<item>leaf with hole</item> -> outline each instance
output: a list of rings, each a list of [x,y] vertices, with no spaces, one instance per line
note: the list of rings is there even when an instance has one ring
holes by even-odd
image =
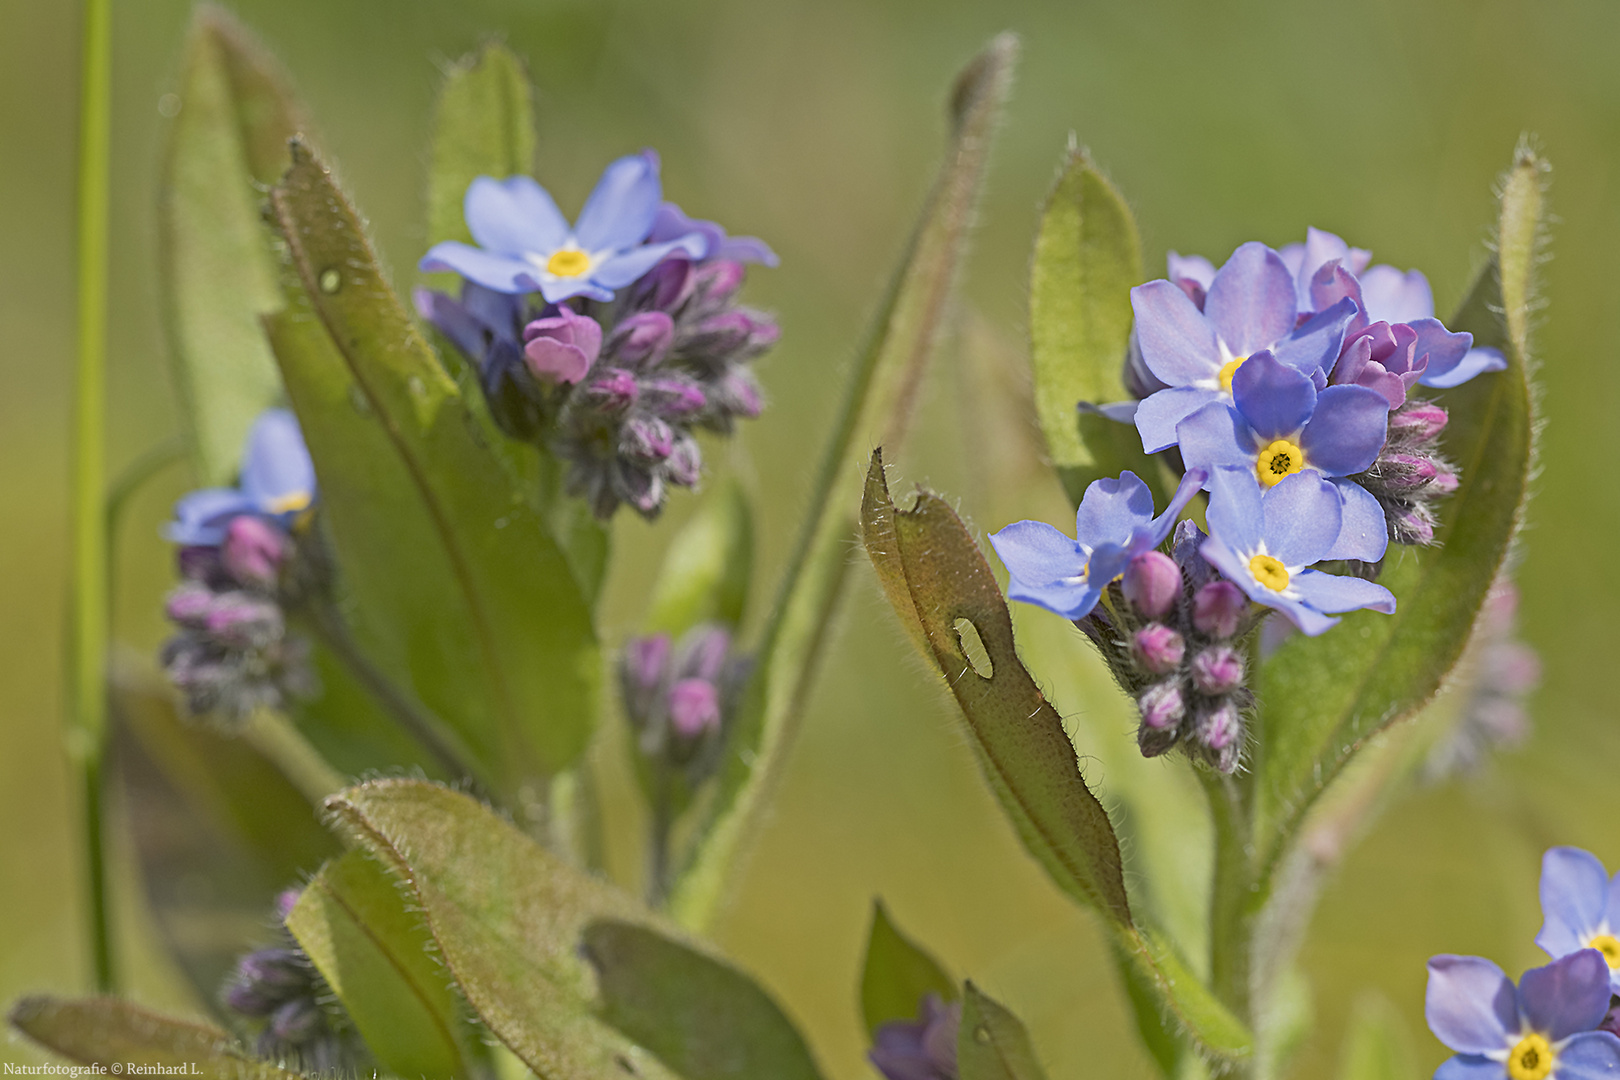
[[[261,218],[262,187],[274,182],[290,162],[285,145],[301,124],[298,109],[274,60],[221,8],[198,7],[191,29],[179,96],[180,108],[170,132],[160,191],[161,289],[174,378],[180,394],[182,422],[198,479],[207,487],[232,483],[247,432],[258,413],[279,401],[281,389],[276,367],[258,327],[257,316],[278,306],[276,265]]]
[[[431,940],[415,914],[408,910],[401,888],[373,858],[361,851],[352,851],[324,866],[305,888],[285,923],[334,993],[380,1065],[399,1076],[431,1078],[465,1077],[471,1071],[464,1057],[458,1006],[444,969],[430,952]]]
[[[601,674],[591,609],[547,527],[524,493],[514,490],[451,381],[388,287],[354,210],[320,162],[300,147],[293,167],[271,194],[272,211],[325,341],[293,313],[272,321],[272,331],[294,347],[277,350],[284,367],[298,368],[287,380],[331,507],[333,536],[369,642],[379,645],[379,660],[449,724],[505,790],[565,768],[579,757],[592,731]]]
[[[302,1075],[256,1059],[229,1034],[213,1025],[165,1016],[112,998],[72,1000],[40,996],[22,999],[13,1006],[8,1017],[12,1026],[33,1042],[77,1064],[122,1070],[133,1064],[177,1075],[201,1075],[229,1080],[295,1080]]]
[[[895,926],[881,900],[875,900],[861,980],[861,1011],[868,1036],[874,1035],[880,1025],[893,1021],[911,1021],[918,1017],[923,999],[931,993],[947,1004],[959,998],[959,987],[934,958]]]
[[[951,132],[941,171],[875,323],[870,340],[857,359],[789,569],[765,630],[757,664],[745,693],[708,814],[696,825],[696,838],[674,889],[670,908],[684,925],[700,928],[709,924],[722,902],[735,864],[751,842],[794,740],[817,663],[845,582],[860,479],[860,464],[871,441],[898,442],[906,428],[925,368],[947,321],[954,282],[986,171],[991,137],[1010,86],[1018,39],[1009,34],[994,39],[958,77],[950,103]]]

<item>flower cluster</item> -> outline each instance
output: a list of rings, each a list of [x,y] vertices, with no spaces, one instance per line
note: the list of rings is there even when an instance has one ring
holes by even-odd
[[[290,1063],[318,1076],[341,1074],[353,1069],[361,1043],[329,986],[283,924],[299,898],[296,890],[288,890],[277,896],[277,944],[242,956],[221,994],[225,1009],[252,1024],[261,1024],[254,1053],[266,1060]]]
[[[1275,609],[1307,635],[1322,634],[1353,609],[1394,612],[1393,594],[1362,576],[1327,573],[1322,563],[1368,564],[1374,577],[1390,541],[1419,545],[1434,541],[1434,500],[1456,489],[1459,478],[1437,449],[1447,412],[1415,396],[1419,387],[1442,389],[1506,364],[1496,350],[1472,348],[1471,335],[1450,332],[1435,318],[1428,284],[1420,273],[1368,265],[1369,256],[1314,228],[1305,243],[1276,251],[1256,242],[1241,245],[1218,271],[1204,258],[1170,255],[1170,276],[1132,289],[1135,323],[1123,380],[1136,401],[1080,407],[1135,424],[1146,452],[1162,455],[1184,478],[1166,513],[1155,518],[1149,488],[1131,473],[1094,483],[1081,502],[1074,540],[1039,522],[1019,522],[990,537],[1010,576],[1008,595],[1062,614],[1090,636],[1141,711],[1140,746],[1149,756],[1179,745],[1225,772],[1239,766],[1246,708],[1244,637],[1260,622],[1261,608]],[[1175,517],[1200,487],[1208,492],[1208,536],[1187,523],[1169,553],[1158,550],[1175,528]]]
[[[929,993],[920,1001],[918,1018],[914,1021],[890,1021],[879,1026],[873,1034],[873,1044],[868,1054],[870,1062],[888,1080],[958,1080],[957,1043],[962,1011],[961,1002],[944,1003],[937,994]]]
[[[1429,960],[1425,1015],[1432,1032],[1456,1054],[1437,1069],[1436,1080],[1571,1080],[1620,1072],[1620,1021],[1614,1008],[1620,979],[1620,875],[1612,880],[1596,857],[1576,848],[1558,847],[1545,853],[1539,893],[1545,922],[1535,941],[1554,961],[1525,973],[1516,988],[1497,965],[1481,957],[1442,955]]]
[[[454,271],[464,278],[459,298],[421,289],[415,295],[418,311],[472,364],[496,422],[514,438],[547,446],[568,464],[566,487],[606,520],[623,502],[650,519],[660,511],[671,486],[693,487],[701,477],[702,455],[693,434],[701,428],[727,435],[738,418],[755,418],[764,406],[750,363],[775,343],[779,330],[770,316],[737,303],[747,261],[775,266],[776,256],[758,239],[728,236],[716,223],[690,220],[674,204],[663,202],[658,157],[649,150],[611,163],[572,227],[543,188],[528,176],[475,179],[466,195],[464,216],[478,247],[450,241],[435,245],[420,262],[423,270]]]
[[[237,487],[199,490],[181,498],[164,535],[179,545],[178,562],[183,582],[167,597],[166,614],[179,630],[163,645],[161,660],[170,679],[182,692],[189,712],[195,716],[210,715],[227,728],[241,726],[259,707],[282,708],[289,700],[311,696],[316,690],[307,641],[287,631],[285,605],[301,590],[311,560],[299,556],[301,546],[296,536],[315,502],[315,471],[293,414],[276,408],[262,413],[249,432]]]
[[[666,633],[630,639],[621,654],[619,670],[623,703],[643,758],[676,768],[692,787],[712,773],[719,762],[721,749],[734,704],[734,694],[747,674],[748,660],[733,653],[731,633],[716,624],[701,624],[686,632],[677,643]]]

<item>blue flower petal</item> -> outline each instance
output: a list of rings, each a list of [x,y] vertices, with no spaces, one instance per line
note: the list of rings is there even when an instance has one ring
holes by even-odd
[[[1311,310],[1325,310],[1346,297],[1356,302],[1358,310],[1348,327],[1349,333],[1356,333],[1370,324],[1365,309],[1365,303],[1356,276],[1338,262],[1331,262],[1315,270],[1310,281]]]
[[[1593,1030],[1608,1012],[1610,994],[1610,970],[1601,953],[1595,949],[1580,949],[1545,966],[1526,971],[1518,983],[1521,1009],[1530,1026],[1556,1042],[1576,1033]]]
[[[443,293],[419,287],[412,292],[413,303],[419,317],[432,325],[453,343],[458,350],[467,356],[475,359],[481,356],[486,346],[486,328],[462,303]]]
[[[1212,534],[1200,546],[1199,550],[1202,557],[1242,590],[1253,600],[1281,612],[1304,633],[1310,636],[1319,635],[1338,623],[1338,619],[1317,612],[1298,599],[1277,592],[1258,582],[1248,568],[1247,560]]]
[[[1177,425],[1179,448],[1186,466],[1214,470],[1224,467],[1241,467],[1253,475],[1257,451],[1253,432],[1234,408],[1219,401],[1215,401],[1201,407]]]
[[[1620,1038],[1607,1031],[1589,1031],[1574,1036],[1558,1049],[1554,1070],[1548,1080],[1613,1080],[1620,1075]]]
[[[443,241],[433,246],[419,262],[419,269],[428,272],[452,271],[482,286],[505,294],[517,294],[537,291],[540,287],[535,267],[527,261],[506,255],[493,254],[457,241]]]
[[[1179,386],[1158,391],[1141,402],[1134,415],[1134,421],[1142,438],[1144,451],[1148,453],[1157,453],[1177,443],[1177,424],[1206,404],[1220,401],[1222,396],[1219,391],[1191,386]]]
[[[242,492],[262,512],[276,514],[305,508],[314,496],[316,485],[315,469],[294,414],[284,409],[271,409],[261,413],[251,428],[244,453],[239,486]]]
[[[1325,560],[1353,559],[1375,563],[1384,556],[1388,543],[1388,527],[1384,510],[1378,500],[1358,484],[1347,478],[1329,478],[1339,493],[1341,508],[1341,526],[1339,536],[1329,550],[1321,558]]]
[[[1266,441],[1298,433],[1312,416],[1318,396],[1316,388],[1309,376],[1278,361],[1270,351],[1262,350],[1249,357],[1237,370],[1232,379],[1234,404],[1258,437]]]
[[[1426,278],[1420,271],[1414,270],[1404,273],[1390,265],[1380,265],[1369,268],[1359,275],[1359,282],[1368,319],[1375,322],[1408,323],[1433,317],[1435,311],[1432,291]]]
[[[1222,362],[1212,325],[1179,287],[1169,281],[1155,280],[1133,288],[1131,294],[1136,330],[1143,360],[1153,374],[1169,386],[1178,387],[1217,377]]]
[[[621,251],[641,243],[651,230],[662,199],[658,160],[650,151],[619,158],[607,167],[580,214],[573,233],[581,247],[588,252]]]
[[[1347,326],[1357,313],[1355,302],[1347,297],[1308,319],[1274,347],[1274,354],[1279,362],[1307,374],[1318,371],[1330,375],[1342,349]]]
[[[1098,405],[1090,402],[1082,401],[1077,404],[1077,410],[1083,414],[1100,416],[1118,423],[1133,424],[1142,402],[1131,400]]]
[[[174,520],[164,525],[163,534],[168,541],[187,546],[217,546],[225,540],[225,525],[230,518],[255,510],[253,502],[237,489],[213,488],[194,491],[181,498],[174,506]]]
[[[611,301],[614,295],[612,291],[596,283],[587,276],[558,278],[540,283],[541,296],[549,303],[556,304],[573,297],[582,297],[603,302]]]
[[[1311,608],[1327,614],[1336,614],[1362,609],[1367,609],[1391,615],[1396,610],[1396,599],[1388,589],[1376,583],[1348,575],[1341,576],[1314,570],[1304,570],[1292,575],[1291,584]]]
[[[1171,249],[1167,254],[1167,264],[1168,278],[1173,282],[1183,279],[1192,280],[1207,291],[1216,274],[1216,269],[1206,256],[1183,256]]]
[[[1151,491],[1135,474],[1127,470],[1117,478],[1102,478],[1090,484],[1084,493],[1076,514],[1076,539],[1085,549],[1094,549],[1105,543],[1123,543],[1135,528],[1153,519],[1154,507]]]
[[[1433,1080],[1505,1080],[1508,1074],[1503,1063],[1478,1055],[1456,1055],[1441,1064],[1433,1075]]]
[[[1137,550],[1158,546],[1171,533],[1181,512],[1209,480],[1208,470],[1200,468],[1190,468],[1183,476],[1167,504],[1166,509],[1143,528],[1145,547]]]
[[[1552,847],[1544,854],[1539,890],[1544,922],[1534,941],[1554,959],[1582,949],[1603,920],[1609,891],[1609,878],[1601,862],[1592,854],[1576,847]]]
[[[1339,535],[1341,524],[1341,504],[1338,490],[1324,478],[1310,471],[1289,475],[1265,493],[1262,502],[1262,537],[1268,552],[1289,567],[1304,567],[1321,560]]]
[[[1448,1048],[1463,1054],[1488,1054],[1510,1048],[1519,1030],[1518,995],[1513,985],[1497,965],[1485,958],[1444,954],[1429,959],[1425,1009],[1426,1019],[1431,1030]]]
[[[1462,384],[1482,373],[1506,370],[1507,362],[1500,350],[1490,347],[1476,347],[1469,350],[1453,369],[1443,374],[1436,374],[1431,367],[1419,381],[1423,385],[1438,389],[1448,389]]]
[[[1293,329],[1297,310],[1293,278],[1277,253],[1257,241],[1240,245],[1216,275],[1208,291],[1204,312],[1220,339],[1234,355],[1246,357],[1259,350],[1269,348]]]
[[[569,233],[568,224],[549,194],[531,177],[516,174],[501,182],[487,176],[477,177],[469,187],[464,200],[464,215],[469,231],[478,245],[490,253],[510,256],[547,255],[564,245]]]
[[[700,258],[705,245],[702,235],[694,232],[676,240],[634,248],[606,259],[593,269],[590,275],[592,282],[609,289],[623,288],[636,280],[673,252],[680,251],[695,259]]]
[[[1318,395],[1315,411],[1302,433],[1300,443],[1305,452],[1307,465],[1331,476],[1345,476],[1363,471],[1371,466],[1386,441],[1389,405],[1382,395],[1364,386],[1329,386]]]
[[[1262,542],[1264,517],[1260,487],[1252,468],[1229,466],[1211,469],[1208,483],[1211,493],[1206,519],[1211,533],[1235,551],[1253,552]]]
[[[1086,559],[1076,542],[1048,524],[1034,521],[1020,521],[1007,526],[989,537],[990,543],[1010,574],[1008,594],[1011,599],[1033,603],[1068,618],[1080,618],[1094,607],[1101,592],[1084,578]]]

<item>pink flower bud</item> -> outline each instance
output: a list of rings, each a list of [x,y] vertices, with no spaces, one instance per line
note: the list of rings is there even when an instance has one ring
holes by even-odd
[[[275,584],[282,563],[288,552],[288,539],[278,527],[256,516],[245,514],[231,519],[222,548],[222,561],[228,572],[244,585],[267,589]]]
[[[714,683],[701,678],[686,678],[675,683],[669,694],[669,715],[675,731],[683,738],[691,739],[718,728],[721,720],[718,690]]]
[[[1236,585],[1227,581],[1212,581],[1200,588],[1193,598],[1193,626],[1202,633],[1218,638],[1228,638],[1235,634],[1249,603],[1248,599]]]
[[[1241,720],[1237,710],[1229,703],[1224,703],[1217,708],[1199,717],[1196,727],[1196,734],[1200,742],[1214,750],[1219,751],[1235,745],[1240,737],[1242,730]]]
[[[1173,680],[1150,687],[1139,696],[1138,704],[1143,722],[1147,727],[1160,730],[1171,727],[1178,723],[1185,714],[1185,706],[1179,686]]]
[[[600,354],[602,342],[602,328],[595,320],[575,313],[564,305],[555,316],[531,321],[524,329],[524,354],[528,368],[537,379],[549,383],[572,384],[580,381]]]
[[[1148,551],[1133,558],[1125,569],[1122,585],[1125,598],[1139,613],[1148,618],[1160,618],[1169,611],[1181,594],[1182,580],[1180,569],[1171,558],[1157,551]]]
[[[1245,672],[1245,665],[1242,657],[1228,645],[1218,645],[1198,653],[1191,664],[1194,683],[1201,692],[1212,695],[1230,692],[1242,684]]]
[[[674,338],[674,325],[670,316],[661,311],[649,311],[629,316],[616,326],[605,350],[614,362],[641,367],[650,367],[662,360]]]
[[[1179,666],[1185,654],[1185,644],[1181,635],[1174,630],[1160,623],[1151,623],[1136,632],[1133,638],[1133,651],[1144,668],[1155,674],[1166,674]]]
[[[1391,413],[1388,422],[1391,436],[1402,435],[1421,443],[1429,441],[1438,436],[1448,422],[1448,414],[1444,408],[1436,404],[1424,402],[1409,405]]]

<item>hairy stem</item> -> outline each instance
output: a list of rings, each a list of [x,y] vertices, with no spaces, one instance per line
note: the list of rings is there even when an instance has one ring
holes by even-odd
[[[1210,924],[1211,982],[1216,995],[1243,1021],[1252,1025],[1251,978],[1251,958],[1256,912],[1251,900],[1255,882],[1251,836],[1251,809],[1248,787],[1239,780],[1201,768],[1197,770],[1210,804],[1215,836],[1214,871],[1211,892]]]
[[[109,636],[108,541],[106,528],[105,425],[105,358],[107,333],[111,19],[110,0],[86,0],[84,11],[77,193],[77,354],[73,423],[72,570],[69,627],[67,746],[81,775],[90,946],[96,989],[105,994],[117,990],[102,821],[102,771],[108,712],[106,669]]]

